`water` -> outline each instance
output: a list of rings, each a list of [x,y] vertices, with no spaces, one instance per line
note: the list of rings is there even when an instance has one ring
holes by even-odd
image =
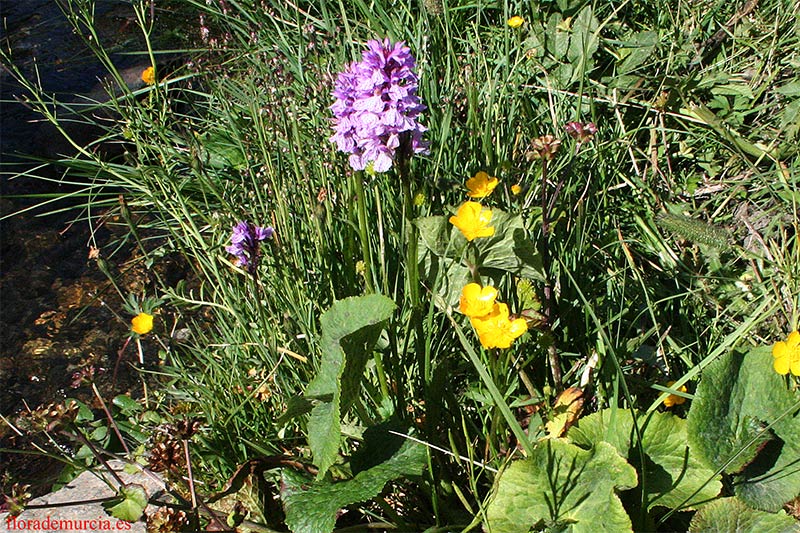
[[[87,386],[72,389],[73,373],[95,367],[99,385],[110,394],[124,391],[124,387],[135,382],[135,374],[123,363],[119,383],[112,385],[111,376],[118,352],[128,334],[129,325],[117,319],[105,303],[119,311],[119,302],[105,278],[88,257],[89,230],[86,222],[73,222],[79,211],[72,209],[62,214],[40,217],[41,208],[0,220],[0,414],[5,416],[70,396],[91,400]],[[77,101],[80,94],[103,95],[101,80],[107,73],[66,19],[55,0],[1,0],[0,11],[2,22],[1,42],[25,78],[38,79],[43,89],[63,101]],[[53,166],[35,171],[38,175],[55,181],[10,176],[37,166],[28,156],[52,158],[74,153],[70,145],[30,107],[20,103],[27,94],[5,67],[0,74],[0,149],[3,173],[0,179],[0,216],[4,217],[34,205],[38,200],[25,196],[34,194],[62,195],[74,190],[57,182],[62,172]],[[130,2],[97,0],[95,13],[100,39],[109,48],[129,51],[145,49]],[[5,472],[24,480],[29,472],[36,472],[32,479],[41,483],[36,492],[46,488],[49,463],[41,459],[27,459],[17,455],[0,453],[0,479]],[[150,63],[145,55],[118,55],[111,56],[132,84],[141,83],[137,75]],[[8,428],[0,427],[0,448],[25,447],[24,439],[14,439]],[[82,142],[88,142],[96,132],[79,124],[70,126],[70,133]],[[94,236],[101,244],[110,237],[107,230],[101,227]],[[128,351],[126,360],[133,361],[133,352]],[[6,480],[2,480],[2,492],[7,492]],[[136,282],[120,277],[123,284]]]

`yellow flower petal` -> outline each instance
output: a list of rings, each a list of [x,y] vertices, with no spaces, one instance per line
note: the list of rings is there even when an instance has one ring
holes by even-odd
[[[772,349],[772,354],[774,358],[789,358],[790,351],[788,343],[784,341],[776,342]]]
[[[516,196],[522,192],[522,188],[519,184],[515,184],[511,186],[511,190],[512,194]]]
[[[680,405],[686,402],[686,398],[678,395],[670,394],[663,402],[666,407],[669,408],[675,405]],[[683,392],[687,392],[687,389],[685,385],[683,385],[676,390]],[[675,381],[669,381],[666,386],[671,389],[675,382]]]
[[[787,338],[787,343],[792,349],[796,350],[800,350],[800,333],[796,330],[790,333]]]
[[[491,313],[483,317],[475,317],[470,320],[477,333],[480,341],[484,348],[509,348],[515,339],[524,334],[527,330],[527,322],[523,319],[516,319],[512,321],[508,319],[509,311],[507,305],[503,303],[495,303]]]
[[[519,27],[524,23],[524,19],[522,17],[518,16],[514,16],[509,19],[508,19],[507,23],[510,27],[514,28],[518,28]]]
[[[491,177],[485,172],[479,170],[473,177],[468,179],[466,183],[467,188],[469,189],[468,196],[472,198],[482,198],[488,196],[495,189],[498,184],[498,179],[495,177]]]
[[[773,367],[776,372],[781,375],[785,375],[789,373],[790,369],[790,359],[787,357],[779,357],[774,359],[773,363]]]
[[[475,202],[467,201],[460,206],[455,216],[450,216],[449,221],[459,229],[467,240],[471,241],[476,238],[493,236],[496,228],[489,226],[492,216],[491,210],[483,208],[482,204]]]
[[[526,320],[522,318],[518,318],[510,322],[508,329],[508,333],[515,338],[520,336],[526,332],[528,328]]]
[[[800,375],[800,332],[794,331],[788,335],[786,341],[779,341],[774,344],[772,350],[773,360],[773,367],[776,372],[781,375],[787,375],[790,371],[794,375]]]
[[[150,332],[153,328],[153,316],[149,314],[145,313],[140,313],[131,320],[131,327],[134,333],[141,335],[144,335]]]
[[[482,287],[476,283],[468,283],[462,290],[462,294],[460,298],[460,305],[459,310],[468,317],[481,317],[489,314],[492,310],[498,293],[496,289],[490,286]]]
[[[792,374],[796,376],[800,376],[800,357],[796,357],[791,361],[790,366],[790,370]]]

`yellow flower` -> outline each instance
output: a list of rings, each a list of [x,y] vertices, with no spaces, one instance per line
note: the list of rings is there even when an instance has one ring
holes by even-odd
[[[467,180],[466,185],[469,190],[468,196],[472,198],[482,198],[487,196],[492,193],[492,192],[498,184],[498,179],[495,177],[490,177],[485,171],[479,171],[471,178]]]
[[[153,328],[153,316],[149,314],[142,312],[132,319],[131,322],[133,332],[140,335],[144,335],[150,332]]]
[[[515,184],[511,186],[511,191],[514,196],[518,195],[522,192],[522,188],[519,184]]]
[[[151,85],[155,83],[155,71],[154,67],[150,66],[143,71],[141,75],[141,78],[144,83],[148,85]]]
[[[785,375],[790,372],[796,376],[800,376],[800,333],[796,330],[790,333],[785,341],[780,341],[774,344],[772,350],[773,360],[773,367],[776,372],[781,375]]]
[[[521,26],[524,22],[523,18],[519,16],[514,16],[509,19],[508,18],[507,24],[512,28],[517,28]]]
[[[665,407],[669,408],[675,405],[680,405],[686,402],[686,398],[685,397],[673,394],[670,394],[663,402]],[[685,385],[683,385],[676,390],[683,392],[687,392],[687,389]],[[675,381],[669,381],[666,386],[670,389],[675,383]]]
[[[495,303],[491,312],[487,316],[471,318],[471,322],[477,333],[481,344],[486,348],[509,348],[514,340],[523,334],[527,331],[527,324],[525,320],[521,318],[510,320],[508,306],[503,303]]]
[[[479,237],[489,237],[494,235],[495,229],[493,226],[489,226],[492,216],[491,210],[483,208],[481,204],[476,202],[467,201],[460,206],[455,216],[450,216],[449,221],[459,229],[467,240],[471,241]]]
[[[459,310],[468,317],[480,317],[488,315],[493,309],[498,292],[495,288],[490,286],[482,287],[476,283],[468,283],[462,290]]]

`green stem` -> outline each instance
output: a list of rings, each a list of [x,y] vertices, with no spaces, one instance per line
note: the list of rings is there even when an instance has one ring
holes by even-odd
[[[407,230],[406,263],[406,274],[412,314],[411,320],[415,327],[415,347],[417,355],[423,357],[422,366],[425,385],[430,383],[432,370],[429,350],[425,349],[423,342],[424,338],[424,330],[422,326],[420,300],[418,262],[418,228],[413,223],[413,198],[409,180],[401,176],[404,198],[404,221]]]
[[[363,182],[363,175],[360,171],[353,174],[356,197],[359,233],[361,244],[362,258],[364,266],[364,274],[366,293],[375,293],[372,277],[371,255],[367,222],[366,203]],[[385,399],[390,397],[388,383],[384,369],[381,353],[375,351],[373,355],[376,373],[378,378],[383,398]]]
[[[407,179],[401,178],[403,188],[404,200],[404,217],[408,232],[407,249],[407,277],[412,308],[417,309],[420,303],[418,263],[417,259],[418,249],[418,229],[413,223],[413,199],[410,184]]]
[[[361,243],[362,258],[364,266],[364,276],[367,293],[375,293],[372,278],[371,259],[368,228],[367,225],[366,204],[363,183],[363,175],[360,171],[353,174],[353,178],[356,195],[359,234]]]
[[[411,179],[408,166],[409,160],[409,154],[406,147],[400,150],[397,160],[397,169],[403,189],[404,202],[403,215],[403,222],[406,235],[406,278],[411,308],[411,323],[414,330],[414,337],[415,353],[423,378],[422,388],[424,401],[428,406],[433,400],[429,397],[432,381],[432,370],[431,353],[429,343],[425,342],[425,332],[421,306],[419,273],[418,266],[418,249],[419,231],[417,226],[413,223],[414,217],[414,202],[411,186]],[[438,486],[437,477],[430,448],[427,448],[427,455],[429,480],[434,486]],[[438,491],[434,490],[431,494],[431,502],[438,522],[440,514],[440,504]],[[426,416],[424,431],[430,435],[432,427],[436,427],[437,422]]]

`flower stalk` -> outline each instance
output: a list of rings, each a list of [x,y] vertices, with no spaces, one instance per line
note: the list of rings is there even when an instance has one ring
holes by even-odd
[[[542,167],[541,196],[542,236],[539,246],[545,279],[543,291],[544,300],[543,304],[544,325],[547,330],[551,330],[552,326],[554,304],[552,274],[552,260],[550,248],[550,214],[563,183],[558,184],[551,196],[547,194],[548,188],[548,162],[554,157],[561,143],[549,134],[533,140],[531,158],[541,159]],[[553,338],[547,348],[548,360],[554,385],[557,390],[562,390],[562,373],[556,345]]]
[[[363,176],[361,172],[352,173],[354,187],[356,195],[356,206],[358,221],[359,236],[363,266],[363,274],[367,293],[375,293],[372,276],[372,266],[371,253],[369,241],[369,231],[366,210],[366,202],[363,181]]]

